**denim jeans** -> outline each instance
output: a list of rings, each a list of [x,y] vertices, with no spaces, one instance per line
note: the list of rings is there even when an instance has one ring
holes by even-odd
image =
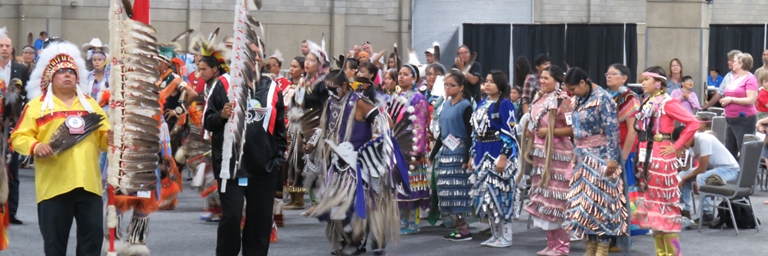
[[[739,173],[739,168],[725,167],[717,167],[700,174],[696,176],[697,187],[705,184],[707,178],[713,174],[717,174],[726,182],[736,181],[738,177]],[[685,182],[681,189],[681,204],[683,205],[683,209],[690,211],[691,209],[691,205],[693,186],[693,180],[688,180],[690,181]],[[707,207],[702,210],[706,214],[713,214],[713,207]],[[694,169],[689,169],[691,170],[681,172],[680,175],[682,177],[694,171]],[[707,204],[712,204],[712,198],[707,198],[706,200]]]

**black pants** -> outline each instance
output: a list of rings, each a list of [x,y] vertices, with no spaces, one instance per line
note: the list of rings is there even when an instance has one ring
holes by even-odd
[[[20,185],[19,176],[19,154],[15,152],[11,153],[11,158],[8,164],[9,176],[9,187],[8,202],[9,212],[11,217],[15,218],[18,209],[19,201],[19,183]]]
[[[101,196],[84,190],[83,188],[78,188],[71,191],[38,203],[38,218],[40,230],[44,241],[44,251],[46,256],[62,256],[66,255],[68,240],[72,224],[73,218],[77,221],[77,241],[76,256],[97,256],[101,255],[103,235],[103,204]]]
[[[739,153],[743,142],[743,138],[745,134],[754,134],[757,120],[756,115],[742,117],[726,118],[726,127],[725,140],[724,144],[726,148],[738,162],[739,157]]]
[[[242,245],[243,256],[264,256],[268,254],[270,236],[272,224],[272,215],[278,168],[271,172],[249,178],[247,186],[238,186],[238,180],[228,180],[226,186],[226,193],[219,193],[223,212],[217,233],[217,241],[216,256],[237,256]],[[243,206],[247,200],[245,225],[241,233],[240,227]],[[220,186],[222,181],[218,179]]]

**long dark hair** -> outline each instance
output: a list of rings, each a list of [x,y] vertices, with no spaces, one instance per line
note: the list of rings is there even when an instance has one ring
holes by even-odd
[[[579,86],[582,79],[586,83],[589,89],[588,93],[584,96],[579,98],[578,107],[585,103],[589,98],[592,92],[592,84],[589,79],[587,73],[579,67],[573,67],[575,68],[570,68],[567,72],[564,77],[564,83],[570,85],[574,85]]]
[[[465,90],[462,90],[462,98],[472,102],[473,98],[466,89],[468,84],[468,82],[462,72],[454,69],[447,73],[444,79],[448,79],[449,77],[455,80],[458,85],[465,88]]]
[[[522,57],[517,58],[515,62],[514,78],[513,83],[514,81],[514,86],[523,86],[525,82],[527,75],[533,74],[529,60],[524,56],[520,56]]]
[[[506,74],[501,71],[497,70],[491,70],[490,72],[491,76],[499,91],[500,95],[495,104],[494,109],[494,113],[498,112],[498,108],[500,104],[503,99],[509,99],[510,91],[511,91],[511,87],[508,81]]]
[[[610,64],[609,68],[613,68],[617,70],[621,73],[622,76],[627,76],[627,80],[625,80],[624,85],[627,86],[630,78],[630,72],[629,68],[622,64],[616,63],[611,65]]]
[[[203,56],[201,59],[202,62],[206,63],[209,67],[217,69],[220,75],[226,74],[227,73],[226,70],[221,67],[221,64],[216,57],[210,56]]]

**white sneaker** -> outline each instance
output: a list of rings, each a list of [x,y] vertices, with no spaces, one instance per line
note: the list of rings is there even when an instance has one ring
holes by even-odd
[[[489,246],[490,244],[497,243],[495,242],[499,239],[497,238],[492,236],[492,237],[487,240],[486,241],[481,243],[481,246]]]

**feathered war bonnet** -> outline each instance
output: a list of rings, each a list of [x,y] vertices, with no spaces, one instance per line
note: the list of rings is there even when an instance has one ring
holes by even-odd
[[[190,52],[196,53],[200,53],[204,57],[214,57],[217,61],[224,72],[229,73],[230,71],[229,64],[227,63],[228,59],[229,52],[223,44],[218,44],[214,42],[218,34],[219,30],[218,27],[207,39],[202,37],[203,36],[198,36],[190,46]]]
[[[78,84],[76,85],[77,95],[84,109],[91,113],[95,111],[88,102],[83,92],[88,92],[90,88],[87,80],[87,76],[83,73],[86,69],[85,61],[82,57],[79,48],[70,42],[54,42],[42,50],[34,70],[30,75],[30,79],[26,86],[27,98],[33,100],[42,95],[43,102],[40,113],[44,113],[47,108],[53,113],[54,103],[53,105],[52,86],[53,78],[57,71],[61,69],[73,69],[76,73]]]

